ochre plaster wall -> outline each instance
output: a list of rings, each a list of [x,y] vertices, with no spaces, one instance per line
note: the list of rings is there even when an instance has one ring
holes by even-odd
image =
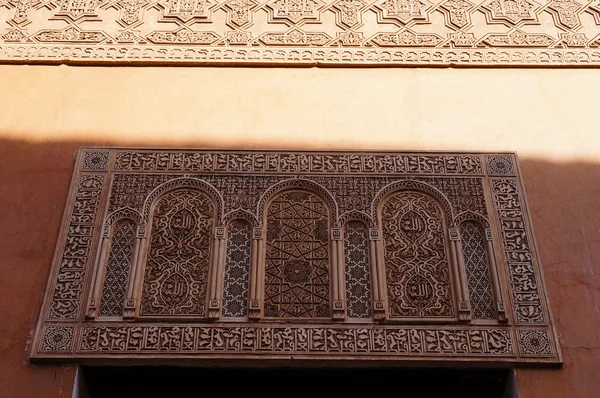
[[[0,397],[70,397],[74,374],[74,367],[27,365],[27,342],[33,329],[53,254],[76,151],[80,145],[111,145],[261,148],[518,151],[538,245],[564,359],[563,369],[518,369],[517,374],[521,397],[596,397],[600,388],[600,336],[599,295],[600,276],[600,140],[596,131],[600,123],[597,101],[600,83],[595,70],[553,69],[332,69],[111,67],[24,66],[0,65],[0,389]]]

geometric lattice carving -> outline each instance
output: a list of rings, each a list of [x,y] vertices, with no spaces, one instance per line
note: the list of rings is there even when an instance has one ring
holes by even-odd
[[[465,221],[460,226],[460,232],[464,257],[464,261],[470,300],[472,315],[473,319],[496,319],[489,263],[485,245],[485,233],[481,225],[473,221]]]
[[[317,195],[304,191],[295,190],[279,194],[269,205],[267,215],[267,243],[265,273],[265,302],[264,307],[265,317],[279,317],[330,318],[329,275],[329,255],[328,212],[325,204]]]
[[[108,259],[108,263],[105,276],[99,315],[102,316],[122,316],[126,289],[129,276],[136,238],[136,226],[135,222],[129,219],[122,219],[115,224],[112,242]]]
[[[371,279],[371,275],[369,271],[369,243],[367,227],[361,222],[355,221],[351,221],[346,224],[344,232],[345,262],[346,270],[346,286],[347,316],[350,318],[368,318],[372,316]]]
[[[385,263],[390,317],[395,318],[403,317],[418,318],[441,317],[451,317],[455,316],[448,260],[444,235],[443,213],[439,205],[429,196],[416,192],[401,192],[395,194],[386,200],[381,213],[385,252]]]
[[[228,229],[226,267],[224,281],[223,306],[223,317],[243,317],[247,315],[248,299],[249,268],[251,252],[252,232],[250,224],[244,221],[236,221],[232,222]]]
[[[215,215],[214,206],[205,194],[198,191],[185,189],[170,192],[160,198],[154,209],[150,245],[145,273],[140,315],[189,315],[204,316],[206,311],[206,299],[208,272],[211,255],[211,241]]]

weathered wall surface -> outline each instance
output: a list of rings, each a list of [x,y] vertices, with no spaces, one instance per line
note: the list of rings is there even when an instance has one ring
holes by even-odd
[[[75,370],[69,367],[26,365],[27,342],[36,318],[53,254],[76,151],[80,145],[115,145],[259,148],[437,150],[516,150],[519,154],[538,246],[564,358],[563,369],[518,369],[517,376],[522,397],[596,397],[600,384],[596,372],[600,364],[600,318],[598,312],[600,277],[600,141],[595,130],[600,123],[596,99],[600,84],[595,70],[463,69],[323,69],[180,68],[120,68],[0,65],[0,280],[0,397],[69,397]]]

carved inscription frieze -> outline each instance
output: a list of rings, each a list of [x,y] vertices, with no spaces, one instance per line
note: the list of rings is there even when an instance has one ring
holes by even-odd
[[[255,0],[5,0],[0,3],[0,62],[42,62],[150,64],[154,63],[298,65],[387,65],[394,66],[417,65],[482,65],[594,66],[600,64],[600,7],[597,1],[567,0],[538,1],[530,0],[272,0],[259,2]]]
[[[56,270],[57,274],[54,285],[52,298],[47,319],[56,320],[76,320],[80,314],[84,278],[89,265],[94,244],[93,239],[94,228],[99,217],[98,213],[102,190],[105,184],[106,176],[94,174],[81,174],[79,178],[75,190],[75,197],[71,206],[71,214],[66,228],[63,232],[64,240],[62,244],[61,257]]]
[[[514,345],[510,331],[506,329],[471,329],[384,328],[285,327],[203,326],[190,326],[182,325],[165,327],[124,326],[87,326],[83,328],[78,352],[93,354],[130,352],[131,353],[167,354],[172,353],[212,353],[216,352],[278,355],[295,353],[321,355],[350,354],[384,356],[403,355],[407,356],[490,355],[501,357],[514,357]]]
[[[357,355],[372,359],[426,357],[430,360],[467,360],[476,356],[492,362],[557,364],[560,354],[547,304],[539,260],[533,241],[515,154],[440,153],[165,150],[114,148],[82,148],[79,154],[42,311],[33,346],[32,358],[113,359],[141,354],[153,360],[178,358],[182,353],[200,358],[256,358],[257,354],[283,359],[294,353],[310,359],[327,358],[342,359]],[[202,8],[199,2],[164,2],[183,30],[198,25]],[[298,13],[312,10],[279,2],[290,16],[281,25],[305,26],[309,18]],[[352,6],[362,11],[364,3],[339,2],[339,9]],[[319,3],[317,14],[329,9]]]
[[[502,237],[502,248],[506,261],[513,304],[514,315],[516,324],[527,325],[543,324],[547,322],[547,317],[542,296],[539,292],[540,286],[535,257],[532,252],[531,240],[527,231],[525,213],[523,207],[523,201],[517,181],[513,179],[492,179],[491,183],[494,199],[494,203],[499,219]]]

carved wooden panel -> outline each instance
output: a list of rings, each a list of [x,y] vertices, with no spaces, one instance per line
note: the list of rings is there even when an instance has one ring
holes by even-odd
[[[328,213],[325,203],[316,195],[302,191],[290,191],[279,195],[270,203],[267,214],[266,258],[265,275],[265,316],[277,318],[299,317],[308,318],[326,318],[330,317],[329,278],[329,254]]]
[[[247,222],[242,220],[235,220],[229,227],[228,231],[226,269],[224,277],[223,312],[223,317],[245,317],[248,312],[249,286],[251,253],[252,231],[251,225]]]
[[[112,316],[121,317],[123,314],[123,310],[127,286],[130,275],[131,265],[133,261],[137,227],[134,221],[129,219],[124,219],[119,221],[115,224],[113,242],[111,246],[110,251],[100,306],[99,316]]]
[[[418,192],[400,192],[387,199],[381,211],[381,221],[383,231],[389,312],[390,317],[426,318],[447,317],[454,317],[456,313],[450,279],[450,267],[446,251],[444,214],[433,198]]]
[[[214,223],[214,206],[205,194],[187,189],[171,191],[159,199],[152,215],[152,224],[149,249],[145,270],[141,300],[140,315],[189,315],[204,316],[206,312],[206,299],[211,246],[210,241]]]
[[[267,0],[0,0],[0,62],[45,62],[145,64],[151,63],[220,64],[369,65],[460,65],[597,66],[600,62],[600,0]]]
[[[364,223],[357,221],[349,221],[346,226],[344,232],[345,262],[345,272],[347,311],[349,318],[370,318],[372,315],[372,310],[371,275],[369,263],[368,230]]]
[[[555,336],[515,154],[362,152],[238,151],[83,148],[79,152],[46,294],[31,352],[32,360],[107,361],[117,364],[125,358],[161,363],[186,358],[219,360],[268,358],[286,360],[292,355],[309,360],[367,360],[485,361],[489,363],[534,364],[560,364],[560,350]],[[210,2],[161,2],[161,20],[200,24],[212,16]],[[424,22],[423,3],[392,1],[377,6],[382,20]],[[320,8],[280,2],[269,7],[272,20],[318,22]],[[60,15],[85,19],[94,12],[94,1],[79,9],[57,11]],[[251,15],[237,11],[235,19],[240,22]],[[518,9],[509,18],[525,18]],[[241,2],[230,2],[231,9],[239,9]],[[122,8],[123,18],[134,18]]]

